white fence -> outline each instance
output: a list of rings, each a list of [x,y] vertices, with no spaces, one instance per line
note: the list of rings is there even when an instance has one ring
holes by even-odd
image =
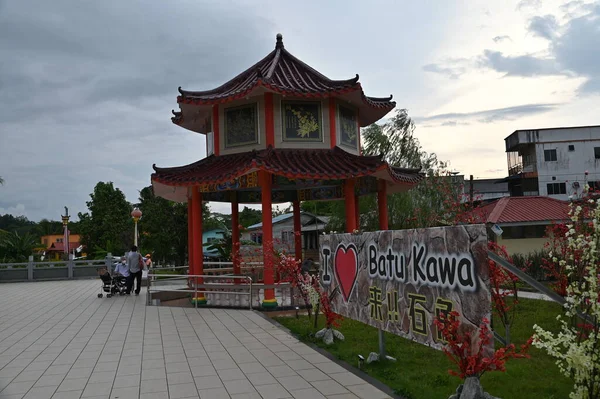
[[[112,267],[112,255],[109,253],[105,259],[97,260],[73,260],[71,255],[69,261],[41,262],[33,262],[33,256],[29,256],[29,261],[24,263],[0,263],[0,282],[34,281],[37,280],[59,280],[98,277],[98,269]]]

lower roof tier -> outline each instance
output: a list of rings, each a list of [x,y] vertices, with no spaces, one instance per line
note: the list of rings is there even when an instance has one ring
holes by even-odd
[[[347,179],[374,180],[380,179],[386,181],[388,192],[406,191],[414,186],[423,178],[423,174],[417,169],[400,168],[391,166],[380,156],[360,156],[351,154],[337,147],[330,149],[275,149],[271,147],[264,150],[217,156],[213,155],[186,166],[167,168],[153,167],[155,171],[151,177],[156,194],[171,200],[184,201],[187,197],[187,187],[197,187],[204,193],[214,193],[228,191],[259,190],[258,186],[248,185],[258,171],[267,171],[275,177],[273,192],[304,190],[312,188],[337,187],[341,186],[342,181]],[[217,196],[228,202],[229,194]],[[214,196],[205,195],[207,201]]]

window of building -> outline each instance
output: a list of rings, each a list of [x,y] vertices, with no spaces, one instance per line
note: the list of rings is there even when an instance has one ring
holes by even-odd
[[[569,145],[568,148],[569,151],[573,151],[575,150],[575,146],[573,145]]]
[[[542,238],[546,236],[546,225],[530,225],[526,226],[502,226],[502,239],[513,239],[536,238]]]
[[[600,147],[594,147],[594,153],[595,159],[600,159]]]
[[[294,232],[288,231],[282,231],[281,234],[281,240],[283,244],[289,244],[294,242]]]
[[[224,111],[225,143],[226,148],[251,144],[258,143],[258,129],[257,104],[251,104],[242,106],[227,108]]]
[[[548,183],[547,185],[547,189],[548,195],[555,195],[566,194],[566,183]]]
[[[293,101],[284,101],[281,106],[283,127],[283,141],[323,141],[322,132],[321,102]]]
[[[262,233],[251,233],[251,241],[252,241],[258,244],[262,244]]]
[[[547,162],[557,161],[557,153],[556,149],[551,149],[549,150],[544,150],[544,160]]]
[[[213,243],[218,241],[218,238],[216,237],[208,237],[207,239],[207,243]]]
[[[590,181],[587,183],[590,189],[590,190],[595,191],[600,191],[600,181]]]
[[[357,112],[351,109],[341,106],[338,107],[339,128],[341,135],[341,144],[349,147],[356,150],[358,143],[358,131]]]

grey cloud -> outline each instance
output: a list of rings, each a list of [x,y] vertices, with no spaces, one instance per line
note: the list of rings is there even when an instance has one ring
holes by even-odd
[[[556,19],[553,15],[547,15],[545,16],[536,16],[531,19],[529,23],[528,30],[536,36],[549,40],[550,40],[556,35],[559,28],[559,25]]]
[[[495,43],[499,43],[508,40],[508,41],[512,41],[512,40],[509,35],[500,35],[502,36],[497,36],[492,39]]]
[[[130,201],[136,201],[139,190],[150,183],[151,165],[172,166],[194,162],[204,156],[204,137],[172,125],[170,110],[176,107],[177,86],[198,90],[213,88],[240,72],[240,66],[249,66],[274,47],[273,23],[263,18],[254,6],[209,2],[167,2],[139,0],[73,3],[65,0],[4,2],[0,1],[0,175],[7,181],[0,189],[0,213],[15,210],[34,220],[44,217],[59,219],[62,206],[67,205],[75,213],[85,210],[85,202],[97,181],[112,181],[124,191]]]
[[[454,122],[459,121],[477,121],[483,123],[490,123],[502,120],[513,120],[519,117],[530,115],[538,114],[550,111],[556,108],[560,104],[547,104],[529,104],[502,108],[485,110],[466,113],[453,113],[439,114],[426,117],[414,117],[415,123],[438,121]]]
[[[558,75],[562,73],[556,64],[555,60],[551,59],[543,59],[531,55],[511,56],[506,56],[501,52],[489,50],[485,50],[481,60],[481,65],[513,76],[527,76],[527,77],[539,75]]]
[[[453,59],[444,60],[443,63],[435,63],[424,65],[422,68],[423,71],[444,75],[452,79],[457,79],[466,72],[470,63],[470,60],[463,58],[457,58]]]

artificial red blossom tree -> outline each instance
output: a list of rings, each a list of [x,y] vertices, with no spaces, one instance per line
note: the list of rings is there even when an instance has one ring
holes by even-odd
[[[468,329],[461,325],[459,312],[453,311],[446,316],[442,313],[433,322],[446,343],[443,350],[447,357],[457,366],[458,370],[448,370],[449,374],[457,376],[466,381],[457,391],[460,396],[453,396],[457,398],[474,398],[483,397],[484,393],[479,381],[484,373],[490,371],[506,371],[505,365],[507,360],[514,358],[529,358],[527,352],[532,342],[532,337],[518,351],[513,343],[494,351],[492,346],[493,340],[493,335],[489,328],[489,320],[484,318],[477,331]]]
[[[314,334],[317,339],[322,339],[327,344],[333,343],[335,338],[343,341],[345,336],[333,327],[339,327],[339,321],[343,318],[332,311],[329,298],[320,285],[318,277],[302,271],[300,261],[291,256],[284,254],[279,254],[279,261],[277,264],[277,270],[280,277],[280,282],[289,282],[292,287],[298,288],[301,296],[307,308],[309,321],[311,318],[311,308],[317,318],[317,309],[321,309],[326,321],[326,327]]]

